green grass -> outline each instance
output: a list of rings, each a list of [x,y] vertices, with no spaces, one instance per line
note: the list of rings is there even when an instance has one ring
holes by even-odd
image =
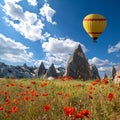
[[[90,116],[86,117],[87,116],[83,116],[82,120],[120,120],[120,87],[118,84],[116,85],[112,83],[105,84],[104,82],[96,82],[95,86],[94,84],[93,86],[93,81],[89,81],[71,80],[62,81],[61,79],[50,81],[39,79],[23,79],[19,80],[5,79],[0,79],[0,120],[6,120],[4,119],[11,120],[71,120],[75,119],[73,115],[84,109],[88,110],[90,112]],[[67,117],[63,109],[67,106],[72,107],[74,107],[75,111],[74,113]],[[44,111],[44,107],[46,104],[50,104],[50,108],[46,111]],[[108,94],[111,93],[114,95],[111,99],[110,101],[108,98]],[[15,106],[19,109],[14,112],[12,109],[13,106]],[[43,96],[43,92],[48,94],[48,96]],[[42,87],[41,88],[41,84],[46,84],[44,83],[48,84]],[[29,98],[25,100],[25,96],[29,97]],[[91,95],[92,99],[90,97]],[[9,110],[10,112],[7,111]]]

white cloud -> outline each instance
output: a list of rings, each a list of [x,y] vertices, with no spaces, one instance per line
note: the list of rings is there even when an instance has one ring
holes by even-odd
[[[17,62],[15,63],[20,62],[29,62],[33,61],[33,54],[32,52],[28,52],[26,51],[30,48],[28,47],[27,47],[21,43],[19,42],[17,42],[7,37],[0,33],[0,58],[1,60],[5,60],[9,62]]]
[[[47,32],[43,32],[44,26],[45,26],[41,19],[39,19],[36,13],[34,13],[27,11],[23,12],[23,8],[21,6],[16,3],[20,1],[21,0],[16,0],[16,1],[14,0],[14,2],[10,2],[9,0],[6,0],[5,5],[3,7],[4,12],[6,13],[7,17],[5,17],[5,21],[10,25],[18,32],[26,38],[33,41],[40,40],[45,40],[48,35],[48,33],[50,37],[50,34]]]
[[[46,54],[46,56],[45,60],[50,62],[49,63],[49,64],[54,63],[56,64],[54,65],[58,65],[65,66],[67,61],[70,56],[70,55],[75,49],[78,45],[79,44],[81,44],[82,48],[84,52],[87,52],[87,48],[82,44],[78,42],[76,42],[70,39],[61,38],[57,38],[49,37],[48,41],[47,42],[43,42],[42,46],[43,50]]]
[[[4,0],[5,4],[6,2],[13,3],[17,3],[23,0]]]
[[[5,0],[5,5],[3,6],[3,10],[6,14],[6,15],[10,16],[13,20],[19,20],[23,18],[24,18],[24,14],[23,10],[21,6],[17,4],[15,4],[21,0],[8,1],[10,0]]]
[[[102,66],[110,64],[109,60],[108,59],[102,60],[96,57],[92,57],[94,58],[88,60],[89,63],[91,64],[95,64],[97,66]]]
[[[93,58],[88,60],[89,64],[95,64],[98,69],[99,73],[101,77],[102,78],[103,78],[105,73],[109,76],[110,72],[111,69],[114,64],[115,67],[116,64],[112,62],[107,59],[103,60],[99,58],[95,57],[93,57]]]
[[[117,44],[108,48],[108,53],[112,53],[120,51],[120,42],[117,43]]]
[[[46,56],[44,60],[36,60],[34,64],[35,66],[39,66],[41,63],[42,62],[43,62],[46,68],[50,68],[49,67],[53,62],[55,66],[56,67],[62,67],[60,66],[65,67],[67,61],[69,57],[69,55],[65,54],[60,55],[62,54],[54,54],[46,53]]]
[[[35,6],[37,5],[37,0],[27,0],[30,5]]]
[[[56,12],[54,9],[52,9],[48,3],[47,4],[46,2],[40,10],[40,14],[44,17],[45,17],[47,21],[53,24],[56,24],[56,22],[51,20],[53,19],[52,18]]]
[[[68,38],[68,39],[63,38],[59,38],[49,37],[48,42],[44,42],[42,45],[43,50],[46,52],[57,54],[67,53],[66,54],[73,52],[73,51],[78,45],[79,44],[80,44],[84,52],[87,52],[87,48],[82,44],[78,42],[76,42]]]
[[[49,61],[49,65],[50,64],[54,63],[56,66],[65,66],[66,63],[69,57],[69,55],[67,54],[61,53],[63,54],[54,54],[46,53],[46,57],[45,60]]]
[[[39,60],[36,60],[34,63],[35,66],[39,67],[42,61],[44,63],[45,67],[45,68],[49,68],[50,66],[50,65],[49,61],[45,60],[41,60],[43,59]]]
[[[100,72],[106,72],[111,70],[111,67],[109,66],[110,67],[106,66],[108,67],[103,66],[101,67],[99,67],[98,70]]]

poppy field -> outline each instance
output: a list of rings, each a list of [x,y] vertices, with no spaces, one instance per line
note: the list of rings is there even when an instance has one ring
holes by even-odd
[[[115,84],[111,82],[107,78],[101,81],[100,80],[88,81],[73,80],[70,78],[62,78],[51,80],[45,80],[39,79],[35,78],[37,79],[23,79],[19,80],[13,79],[0,79],[0,120],[54,120],[120,120],[120,84]]]

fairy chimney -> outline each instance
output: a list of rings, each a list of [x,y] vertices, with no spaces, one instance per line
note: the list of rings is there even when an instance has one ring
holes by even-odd
[[[105,73],[103,77],[103,80],[107,78],[108,78],[107,74]]]
[[[48,70],[46,72],[44,78],[53,77],[57,77],[56,69],[55,68],[53,63],[52,63]]]
[[[92,64],[90,65],[91,75],[91,79],[100,79],[100,76],[97,68],[96,65]]]
[[[73,53],[70,57],[67,63],[65,72],[65,76],[69,76],[75,79],[79,78],[78,77],[79,75],[81,79],[85,80],[89,79],[91,75],[89,63],[88,63],[87,59],[86,59],[82,49],[80,45],[80,43],[76,49],[75,49]]]
[[[45,75],[46,70],[43,62],[41,62],[41,63],[38,70],[38,76],[39,78],[43,77],[44,73]]]
[[[120,65],[119,63],[118,67],[114,80],[115,83],[120,83]]]
[[[114,80],[116,74],[116,70],[114,66],[112,66],[112,68],[110,72],[110,79],[113,80]]]

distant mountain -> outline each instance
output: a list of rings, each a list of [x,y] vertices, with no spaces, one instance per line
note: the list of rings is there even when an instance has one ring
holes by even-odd
[[[0,63],[0,78],[33,78],[35,75],[34,70],[37,68],[35,67],[30,67],[25,64],[22,66],[17,66],[7,65],[1,62]]]
[[[34,78],[32,77],[36,78],[35,77],[39,78],[43,78],[54,77],[63,76],[63,75],[65,71],[65,69],[61,67],[55,68],[53,63],[52,65],[51,65],[48,70],[46,69],[43,62],[42,61],[39,67],[39,68],[31,66],[31,67],[26,65],[25,63],[23,66],[17,66],[7,65],[4,63],[0,62],[0,78]]]

